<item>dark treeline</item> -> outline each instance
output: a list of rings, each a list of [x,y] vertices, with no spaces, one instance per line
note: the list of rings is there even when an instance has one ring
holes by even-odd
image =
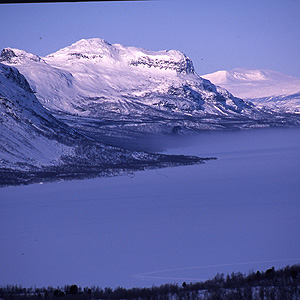
[[[120,287],[113,289],[107,287],[103,289],[95,286],[82,288],[75,285],[67,285],[63,287],[57,287],[37,288],[35,287],[25,288],[15,285],[8,285],[0,288],[0,299],[8,300],[12,299],[45,300],[84,300],[109,299],[148,300],[221,300],[225,299],[232,300],[246,299],[253,300],[295,300],[300,299],[300,263],[299,265],[287,266],[281,269],[275,270],[274,267],[265,271],[249,272],[248,275],[240,273],[233,273],[230,275],[218,274],[213,278],[203,282],[188,283],[184,282],[180,285],[176,284],[166,284],[149,288],[134,288],[126,289]]]

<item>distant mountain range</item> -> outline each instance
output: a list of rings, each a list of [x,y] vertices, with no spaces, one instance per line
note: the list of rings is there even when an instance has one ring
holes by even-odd
[[[243,99],[251,101],[259,108],[264,107],[283,112],[300,113],[300,78],[290,76],[279,72],[268,70],[234,69],[229,71],[218,71],[210,74],[202,75],[202,77],[209,80],[213,83],[226,89],[234,95]]]

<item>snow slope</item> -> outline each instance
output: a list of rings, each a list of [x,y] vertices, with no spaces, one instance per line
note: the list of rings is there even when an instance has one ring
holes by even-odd
[[[22,74],[15,68],[0,64],[0,142],[0,167],[12,167],[18,169],[27,169],[30,167],[39,167],[47,165],[54,165],[60,163],[60,157],[63,155],[74,155],[74,148],[67,144],[67,139],[74,139],[72,131],[65,125],[58,121],[48,112],[43,108],[34,95],[28,83]],[[59,142],[59,138],[65,137],[65,143]]]
[[[278,109],[289,112],[300,112],[300,78],[293,77],[279,72],[268,70],[233,69],[229,71],[218,71],[214,73],[203,75],[202,77],[207,79],[231,92],[234,96],[252,101],[254,103],[259,107],[269,107],[273,109]]]

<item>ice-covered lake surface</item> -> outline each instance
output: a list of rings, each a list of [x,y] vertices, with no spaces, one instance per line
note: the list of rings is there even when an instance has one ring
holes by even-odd
[[[167,153],[188,154],[203,156],[215,156],[219,159],[204,164],[139,172],[125,176],[0,188],[0,284],[21,284],[25,286],[62,286],[66,284],[76,284],[82,286],[118,287],[148,286],[172,282],[206,280],[218,273],[244,272],[262,270],[273,266],[277,268],[300,262],[300,129],[259,129],[250,131],[204,133],[194,137],[155,141],[158,146],[165,145]]]

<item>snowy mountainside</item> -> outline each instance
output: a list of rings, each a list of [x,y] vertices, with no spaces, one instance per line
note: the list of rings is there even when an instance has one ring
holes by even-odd
[[[239,68],[228,71],[219,71],[209,74],[203,75],[202,77],[207,79],[216,84],[228,90],[234,95],[243,99],[249,100],[259,107],[268,107],[270,108],[288,112],[300,112],[300,78],[293,77],[279,72],[268,70],[255,70]]]
[[[71,155],[75,152],[72,147],[58,141],[59,136],[70,139],[74,138],[71,131],[67,132],[67,126],[58,121],[48,112],[43,108],[34,95],[28,83],[22,74],[15,68],[0,64],[0,105],[1,109],[0,122],[0,142],[1,140],[0,152],[1,156],[0,167],[12,167],[18,169],[33,167],[39,167],[43,165],[51,165],[59,163],[61,155]]]
[[[82,95],[78,102],[78,109],[83,111],[78,113],[96,117],[101,110],[118,113],[122,115],[135,114],[145,114],[145,108],[148,115],[158,115],[171,112],[178,114],[196,112],[206,112],[218,114],[222,111],[226,114],[248,108],[247,104],[230,96],[225,90],[218,90],[210,82],[203,80],[196,74],[191,60],[184,54],[178,50],[162,51],[150,51],[139,48],[123,46],[119,44],[112,44],[100,39],[92,39],[88,40],[81,40],[67,47],[45,57],[46,62],[55,67],[71,72],[76,80],[76,85],[80,90]]]
[[[0,185],[22,183],[63,177],[71,178],[80,176],[105,174],[111,170],[136,170],[151,167],[160,167],[203,162],[201,158],[195,157],[155,154],[127,150],[105,145],[84,136],[57,119],[39,103],[24,76],[15,68],[0,63]]]
[[[41,58],[35,55],[22,50],[7,48],[2,50],[0,57],[0,63],[16,67],[26,78],[29,83],[32,90],[40,100],[43,99],[42,104],[47,107],[47,103],[51,103],[53,107],[57,101],[57,106],[66,110],[68,109],[68,102],[60,103],[61,95],[68,95],[70,98],[75,97],[76,93],[72,88],[72,74],[50,66]]]

